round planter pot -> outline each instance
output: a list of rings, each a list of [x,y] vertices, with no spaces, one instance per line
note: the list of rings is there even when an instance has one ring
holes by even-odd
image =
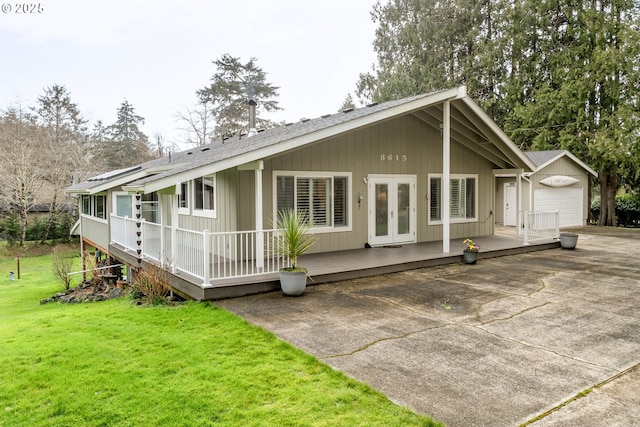
[[[303,294],[306,288],[307,276],[307,269],[302,269],[300,268],[295,271],[280,270],[280,276],[281,288],[284,294],[290,296],[298,296]]]
[[[468,264],[475,264],[477,261],[478,256],[478,252],[474,251],[464,250],[463,253],[463,258],[465,263]]]
[[[564,249],[575,249],[577,242],[578,238],[578,234],[574,233],[564,232],[565,233],[560,233],[560,239],[561,247]]]

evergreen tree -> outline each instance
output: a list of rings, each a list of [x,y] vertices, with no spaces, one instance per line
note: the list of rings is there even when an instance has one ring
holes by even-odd
[[[85,121],[82,117],[75,103],[71,101],[70,95],[65,86],[55,84],[44,89],[44,94],[39,97],[37,107],[33,109],[37,113],[39,125],[43,127],[47,135],[47,146],[42,148],[42,154],[54,167],[46,168],[44,177],[51,185],[51,199],[49,203],[49,215],[42,237],[42,242],[48,239],[58,210],[64,203],[64,188],[72,184],[73,174],[79,170],[86,170],[87,166],[85,145],[86,135]],[[59,203],[62,198],[63,203]]]
[[[266,74],[257,64],[257,58],[251,58],[247,63],[242,63],[240,59],[229,54],[223,54],[220,59],[214,61],[217,71],[213,76],[209,85],[197,91],[201,104],[210,106],[210,110],[215,122],[214,135],[219,138],[226,136],[237,135],[248,131],[249,116],[248,99],[257,102],[256,111],[256,121],[257,127],[271,127],[274,123],[261,117],[261,113],[280,110],[277,98],[279,88],[266,81]]]
[[[355,103],[351,94],[349,93],[338,110],[338,112],[341,112],[348,109],[355,109],[356,107]]]
[[[640,86],[640,42],[638,1],[628,0],[591,1],[555,0],[457,0],[449,3],[432,0],[392,0],[384,4],[377,2],[371,15],[378,24],[374,46],[378,59],[373,71],[362,75],[357,85],[358,95],[368,101],[382,101],[465,84],[469,92],[522,149],[566,148],[598,170],[602,196],[600,224],[615,225],[614,198],[620,182],[636,180],[640,175],[640,142],[638,93]]]
[[[126,99],[118,109],[117,116],[117,121],[104,129],[104,136],[106,138],[101,144],[100,152],[103,160],[109,169],[117,169],[132,166],[150,160],[152,157],[147,136],[140,130],[139,125],[144,124],[144,118],[135,114],[135,109]],[[96,134],[96,131],[101,132],[100,128],[94,128],[94,139],[104,137],[100,133]]]

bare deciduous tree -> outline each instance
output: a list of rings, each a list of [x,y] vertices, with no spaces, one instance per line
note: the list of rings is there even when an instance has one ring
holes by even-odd
[[[180,129],[186,132],[186,142],[192,145],[201,146],[210,143],[214,137],[214,120],[212,112],[212,105],[208,100],[204,99],[194,107],[184,107],[184,112],[180,112],[176,114],[176,120],[185,126]]]
[[[51,168],[52,164],[43,164],[42,147],[46,140],[46,136],[41,128],[36,124],[36,117],[25,111],[19,103],[17,106],[7,109],[0,117],[0,164],[2,171],[0,175],[0,196],[6,210],[17,212],[20,218],[21,230],[19,242],[20,246],[24,245],[28,220],[28,214],[33,206],[36,194],[42,185],[44,176],[47,170]]]

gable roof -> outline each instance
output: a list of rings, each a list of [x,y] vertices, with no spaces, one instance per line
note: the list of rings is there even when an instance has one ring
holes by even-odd
[[[93,194],[126,184],[126,190],[145,192],[157,191],[196,178],[271,157],[287,151],[401,116],[410,114],[430,126],[439,129],[442,123],[442,104],[446,101],[451,101],[452,130],[451,138],[493,162],[499,168],[520,168],[533,171],[535,166],[499,128],[477,104],[467,96],[465,86],[363,107],[309,120],[304,119],[299,122],[261,131],[257,135],[250,137],[243,135],[213,142],[209,144],[169,155],[117,173],[103,175],[100,179],[94,178],[68,188],[67,193],[84,194]]]
[[[546,150],[544,151],[528,151],[524,153],[536,166],[536,171],[540,170],[563,157],[569,158],[588,173],[597,178],[597,173],[585,163],[583,162],[570,152],[567,150]]]

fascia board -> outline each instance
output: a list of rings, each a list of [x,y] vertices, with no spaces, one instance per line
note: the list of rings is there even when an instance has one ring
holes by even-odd
[[[316,142],[354,130],[397,117],[442,102],[449,100],[461,99],[466,96],[466,88],[463,86],[439,92],[387,109],[323,129],[284,141],[246,153],[189,170],[184,172],[169,176],[137,186],[124,186],[126,191],[154,192],[173,185],[179,182],[185,182],[197,178],[263,159]]]
[[[572,160],[590,174],[595,177],[598,176],[596,172],[586,164],[579,159],[574,155],[568,151],[565,150],[560,154],[537,167],[537,170],[541,170],[556,161],[565,156]]]
[[[125,184],[139,179],[144,177],[148,175],[147,171],[143,170],[138,172],[131,175],[124,176],[111,181],[106,182],[89,189],[87,194],[95,194],[103,192],[113,188],[125,185]]]
[[[467,106],[475,112],[478,116],[494,133],[509,150],[513,154],[520,160],[522,166],[526,166],[531,172],[536,170],[536,166],[499,127],[470,97],[464,97],[462,100]],[[508,153],[505,153],[509,158]]]

